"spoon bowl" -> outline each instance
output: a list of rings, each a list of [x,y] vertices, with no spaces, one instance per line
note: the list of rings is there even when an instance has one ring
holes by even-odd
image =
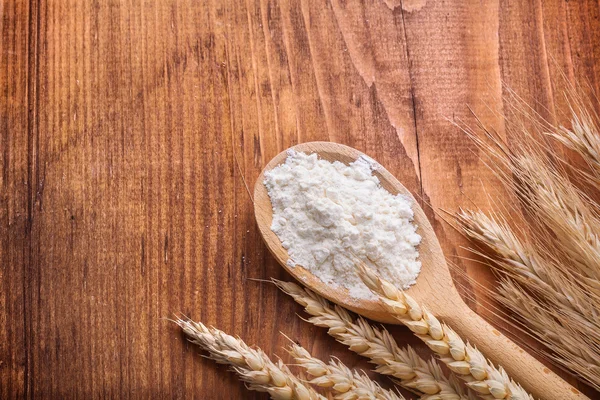
[[[289,256],[278,237],[271,229],[273,210],[267,190],[264,184],[264,173],[285,162],[288,150],[280,153],[269,162],[260,175],[255,184],[254,193],[255,214],[259,229],[268,248],[277,261],[293,276],[303,284],[327,299],[352,311],[376,321],[388,323],[398,323],[396,319],[392,317],[383,310],[377,300],[351,298],[347,289],[341,286],[332,288],[301,266],[290,267],[287,263]],[[405,291],[415,298],[427,297],[432,287],[431,281],[435,279],[446,279],[447,283],[452,281],[444,263],[441,248],[433,230],[425,214],[412,195],[394,176],[374,161],[377,168],[372,172],[379,180],[383,188],[395,195],[401,194],[412,201],[414,214],[414,222],[417,227],[417,232],[422,238],[419,248],[422,267],[416,283]],[[347,164],[355,161],[361,156],[366,157],[362,152],[350,147],[328,142],[310,142],[291,147],[295,151],[309,154],[317,153],[320,158],[331,162],[337,161]]]
[[[586,399],[587,398],[494,328],[468,307],[461,298],[454,285],[437,237],[425,213],[408,190],[390,173],[382,166],[375,162],[376,167],[373,173],[384,188],[394,195],[400,193],[411,200],[417,232],[422,239],[418,249],[422,268],[415,284],[404,291],[427,308],[441,320],[450,326],[465,340],[476,346],[496,365],[502,365],[511,377],[537,398],[560,400]],[[301,266],[289,267],[287,263],[289,256],[276,234],[271,229],[273,211],[270,199],[264,183],[264,173],[284,162],[287,156],[287,151],[283,151],[270,161],[257,179],[254,190],[254,206],[257,223],[267,247],[280,264],[293,276],[305,286],[333,302],[375,321],[398,324],[398,321],[387,313],[378,301],[352,298],[344,287],[330,287]],[[327,142],[310,142],[291,147],[295,151],[309,154],[316,153],[322,159],[348,164],[355,161],[361,156],[368,157],[359,151],[348,146]]]

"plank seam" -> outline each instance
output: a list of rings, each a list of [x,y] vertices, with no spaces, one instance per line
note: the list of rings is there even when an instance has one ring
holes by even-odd
[[[39,54],[40,32],[40,0],[29,0],[29,14],[27,44],[28,48],[27,65],[27,87],[26,91],[28,112],[27,123],[27,157],[28,161],[27,172],[28,197],[27,202],[27,219],[25,236],[27,256],[27,261],[24,266],[23,277],[23,311],[25,356],[24,377],[24,392],[25,398],[33,398],[34,386],[34,381],[31,373],[33,365],[32,360],[32,350],[30,344],[30,338],[32,334],[31,309],[32,304],[31,280],[32,276],[31,269],[33,258],[32,234],[35,199],[38,178],[34,179],[39,170],[38,165],[39,128],[38,113],[39,100],[38,96],[39,90]]]
[[[411,102],[413,110],[413,117],[415,133],[415,139],[417,154],[417,164],[420,193],[419,200],[422,206],[423,200],[423,181],[421,165],[419,141],[419,136],[417,122],[417,113],[415,97],[414,80],[412,69],[412,62],[410,56],[409,44],[406,29],[406,25],[402,0],[400,2],[400,13],[402,21],[402,27],[405,43],[407,62],[407,68],[409,77]]]

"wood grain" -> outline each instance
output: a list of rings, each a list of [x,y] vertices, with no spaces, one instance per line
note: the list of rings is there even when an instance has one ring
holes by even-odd
[[[266,398],[249,392],[230,374],[200,357],[166,318],[180,312],[260,345],[268,352],[282,354],[283,331],[318,356],[337,355],[350,365],[366,366],[319,330],[309,326],[294,315],[301,309],[272,286],[249,279],[289,278],[265,250],[255,225],[248,187],[252,185],[264,165],[283,149],[300,142],[320,140],[344,143],[376,158],[425,204],[450,211],[473,202],[489,209],[489,198],[506,198],[480,160],[476,150],[447,119],[458,118],[472,124],[467,103],[488,123],[503,129],[502,121],[490,110],[505,108],[502,82],[536,105],[538,111],[562,120],[561,74],[584,83],[589,91],[600,91],[600,7],[597,1],[455,2],[412,0],[324,0],[152,1],[2,0],[0,10],[0,398],[71,397]],[[464,240],[431,211],[427,212],[445,253],[466,273],[484,283],[492,282],[486,270],[461,258]],[[393,328],[398,340],[416,343],[405,330]]]
[[[29,326],[28,309],[30,309],[30,288],[26,277],[29,269],[30,251],[30,237],[32,217],[30,213],[32,192],[29,186],[31,178],[31,123],[34,116],[28,106],[28,100],[35,95],[34,89],[29,86],[29,78],[34,72],[30,65],[31,55],[30,48],[31,42],[30,15],[34,14],[26,2],[10,3],[0,2],[0,31],[2,35],[0,57],[0,266],[0,398],[21,397],[26,393],[28,374],[28,350],[30,343],[26,333]]]

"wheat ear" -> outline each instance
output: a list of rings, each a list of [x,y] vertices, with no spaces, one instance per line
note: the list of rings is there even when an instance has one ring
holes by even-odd
[[[457,220],[467,236],[489,247],[498,254],[494,259],[501,273],[535,293],[540,295],[561,314],[569,317],[569,324],[591,336],[600,329],[600,325],[597,321],[600,299],[596,293],[596,287],[590,285],[579,275],[575,275],[547,251],[542,256],[537,251],[544,248],[542,243],[531,244],[528,240],[517,238],[508,225],[488,216],[481,212],[461,211],[457,216]]]
[[[435,360],[426,361],[419,357],[415,351],[409,347],[401,349],[386,329],[374,327],[361,317],[354,320],[346,310],[328,301],[310,290],[305,289],[294,283],[272,280],[278,287],[305,308],[306,312],[312,316],[306,320],[316,326],[328,328],[328,334],[344,345],[348,346],[350,350],[369,359],[376,367],[375,371],[381,374],[394,377],[398,384],[408,389],[425,395],[421,399],[434,400],[469,400],[469,396],[464,394],[460,385],[457,381],[446,378]]]
[[[565,146],[579,153],[588,164],[596,173],[600,173],[600,139],[598,136],[600,119],[591,106],[585,105],[585,100],[578,95],[573,89],[567,93],[567,97],[571,113],[571,129],[562,126],[551,129],[548,135],[553,137]]]
[[[432,350],[439,355],[441,360],[454,372],[463,378],[468,386],[485,399],[511,399],[515,400],[534,399],[523,388],[508,377],[506,373],[501,367],[497,368],[485,358],[481,352],[467,342],[466,344],[459,335],[421,306],[413,299],[390,283],[382,279],[372,269],[360,263],[357,267],[358,274],[366,285],[379,296],[381,302],[389,313],[405,325]]]
[[[250,347],[240,339],[231,336],[213,327],[207,327],[202,323],[189,320],[176,319],[176,322],[190,339],[190,341],[209,353],[209,357],[218,363],[229,365],[247,385],[248,389],[268,393],[273,400],[325,400],[326,398],[316,392],[291,373],[287,366],[279,360],[275,363],[260,349]]]
[[[493,258],[501,280],[497,297],[508,309],[517,311],[518,318],[530,329],[534,337],[552,350],[545,355],[571,370],[596,388],[600,388],[600,340],[597,333],[600,329],[600,324],[597,317],[599,306],[598,296],[594,295],[594,287],[587,287],[586,281],[571,276],[565,265],[552,260],[552,255],[547,252],[542,258],[536,250],[542,246],[533,246],[526,240],[518,238],[508,226],[480,212],[461,211],[457,216],[464,233],[469,237],[491,248],[497,254]]]
[[[342,400],[367,399],[390,400],[404,400],[403,396],[393,391],[384,389],[376,382],[372,380],[363,372],[352,371],[339,360],[332,359],[328,364],[314,357],[304,348],[293,343],[288,350],[298,365],[304,369],[311,377],[309,381],[311,384],[334,391],[334,398]]]
[[[504,220],[498,220],[479,211],[461,210],[457,215],[457,221],[467,237],[487,246],[496,252],[498,264],[502,271],[521,283],[541,294],[552,296],[553,301],[574,309],[592,319],[596,318],[596,308],[587,305],[581,296],[587,297],[597,289],[593,286],[589,286],[580,275],[575,275],[558,262],[547,251],[544,257],[537,250],[545,248],[545,244],[538,241],[531,243],[527,240],[517,237],[512,230]]]
[[[593,387],[600,391],[600,361],[598,355],[598,350],[600,343],[597,333],[592,336],[587,335],[564,320],[564,314],[542,303],[522,286],[509,279],[503,279],[500,283],[498,300],[508,308],[512,310],[517,310],[519,319],[531,330],[531,334],[549,349],[544,353],[549,359],[565,367],[587,382]]]
[[[552,167],[550,161],[538,155],[532,154],[516,158],[512,167],[512,172],[517,178],[519,182],[516,186],[517,193],[526,205],[526,210],[531,217],[537,232],[542,231],[544,227],[552,232],[554,236],[548,236],[546,241],[553,249],[571,262],[573,268],[588,282],[593,283],[599,293],[600,268],[596,267],[600,264],[600,238],[596,232],[600,232],[600,217],[596,211],[600,206],[575,186],[570,183],[557,169]]]

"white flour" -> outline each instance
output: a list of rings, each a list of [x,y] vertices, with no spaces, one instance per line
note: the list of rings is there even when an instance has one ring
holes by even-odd
[[[371,174],[376,162],[364,156],[349,165],[317,159],[316,153],[309,155],[291,150],[285,162],[265,174],[265,182],[273,207],[273,220],[271,228],[277,235],[290,256],[289,266],[300,265],[329,285],[346,287],[354,298],[374,298],[371,293],[356,274],[352,254],[356,255],[374,268],[385,278],[405,289],[414,283],[421,267],[416,247],[421,239],[412,223],[413,213],[410,200],[402,195],[394,196],[381,187],[378,179]]]

